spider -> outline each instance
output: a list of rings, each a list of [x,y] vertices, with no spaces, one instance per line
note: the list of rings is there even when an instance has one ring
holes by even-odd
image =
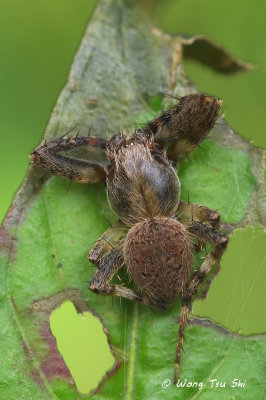
[[[180,201],[180,184],[174,165],[196,147],[206,136],[215,123],[222,103],[220,99],[201,94],[193,94],[179,98],[178,103],[142,128],[135,131],[131,134],[117,133],[109,141],[93,136],[64,138],[64,135],[39,147],[30,154],[30,158],[41,167],[58,176],[85,183],[106,182],[109,204],[118,216],[118,222],[107,230],[98,240],[88,255],[89,260],[98,267],[88,287],[92,292],[104,295],[116,295],[160,309],[165,309],[179,298],[181,302],[180,321],[174,368],[174,384],[178,379],[179,369],[184,332],[192,302],[207,275],[211,270],[219,268],[219,263],[229,239],[219,231],[220,217],[219,213],[204,206]],[[60,153],[80,146],[94,146],[105,150],[109,162],[106,167],[83,159],[72,158]],[[124,265],[139,289],[134,290],[121,284],[112,284],[111,279]],[[192,272],[193,251],[199,252],[206,243],[211,246],[210,252],[205,258],[198,270]]]

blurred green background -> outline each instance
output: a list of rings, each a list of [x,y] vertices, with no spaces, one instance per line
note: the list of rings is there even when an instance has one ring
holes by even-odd
[[[40,142],[51,112],[59,93],[66,81],[73,57],[77,49],[96,1],[88,0],[55,0],[48,2],[43,0],[22,2],[22,0],[1,0],[0,37],[1,60],[0,67],[1,93],[0,97],[1,121],[0,169],[1,179],[0,220],[4,218],[14,194],[22,182],[28,167],[29,160],[28,155]],[[254,64],[256,68],[251,72],[228,76],[219,75],[198,64],[185,62],[186,71],[199,90],[222,98],[225,118],[234,130],[253,142],[256,146],[266,147],[265,127],[266,123],[265,103],[266,75],[266,55],[265,48],[266,26],[265,22],[266,2],[262,0],[225,0],[221,2],[210,0],[180,0],[150,1],[142,1],[155,24],[170,33],[180,33],[190,35],[203,33],[220,43],[236,56]],[[258,247],[254,244],[245,260],[247,268],[255,262],[262,267],[262,257],[254,262],[253,255],[259,252],[263,255],[262,231],[260,231]],[[244,235],[241,240],[237,239],[240,248],[229,253],[227,261],[237,263],[244,241]],[[246,332],[257,332],[265,330],[265,325],[255,325],[259,318],[254,317]],[[257,304],[260,293],[253,284],[254,300]],[[257,239],[254,232],[248,231],[245,240]],[[234,279],[233,289],[237,289],[241,268]],[[216,312],[216,308],[212,308],[206,315]],[[203,311],[196,304],[196,308],[202,316]],[[242,314],[246,324],[246,315]],[[241,304],[245,304],[242,297]]]

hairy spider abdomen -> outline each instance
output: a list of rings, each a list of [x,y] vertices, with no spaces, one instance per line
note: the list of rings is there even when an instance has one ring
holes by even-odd
[[[162,308],[174,301],[183,290],[189,275],[193,256],[191,242],[185,228],[177,221],[171,218],[160,217],[147,219],[133,226],[128,233],[125,239],[124,248],[124,257],[126,265],[130,274],[142,291],[144,296],[149,304]]]

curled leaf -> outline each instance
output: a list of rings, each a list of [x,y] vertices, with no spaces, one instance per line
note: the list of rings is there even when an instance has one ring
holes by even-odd
[[[254,67],[250,64],[238,59],[232,55],[225,49],[214,41],[203,35],[197,35],[190,38],[182,38],[183,54],[185,58],[189,58],[197,61],[209,67],[218,72],[226,74],[231,74],[242,71],[248,70],[252,70]]]

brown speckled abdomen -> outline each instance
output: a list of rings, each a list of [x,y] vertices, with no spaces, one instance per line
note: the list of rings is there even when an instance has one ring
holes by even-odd
[[[147,219],[134,225],[127,234],[124,245],[124,257],[129,273],[140,288],[148,303],[155,306],[164,307],[174,301],[182,291],[190,273],[192,258],[193,255],[191,242],[185,229],[179,222],[171,218],[161,217]]]

